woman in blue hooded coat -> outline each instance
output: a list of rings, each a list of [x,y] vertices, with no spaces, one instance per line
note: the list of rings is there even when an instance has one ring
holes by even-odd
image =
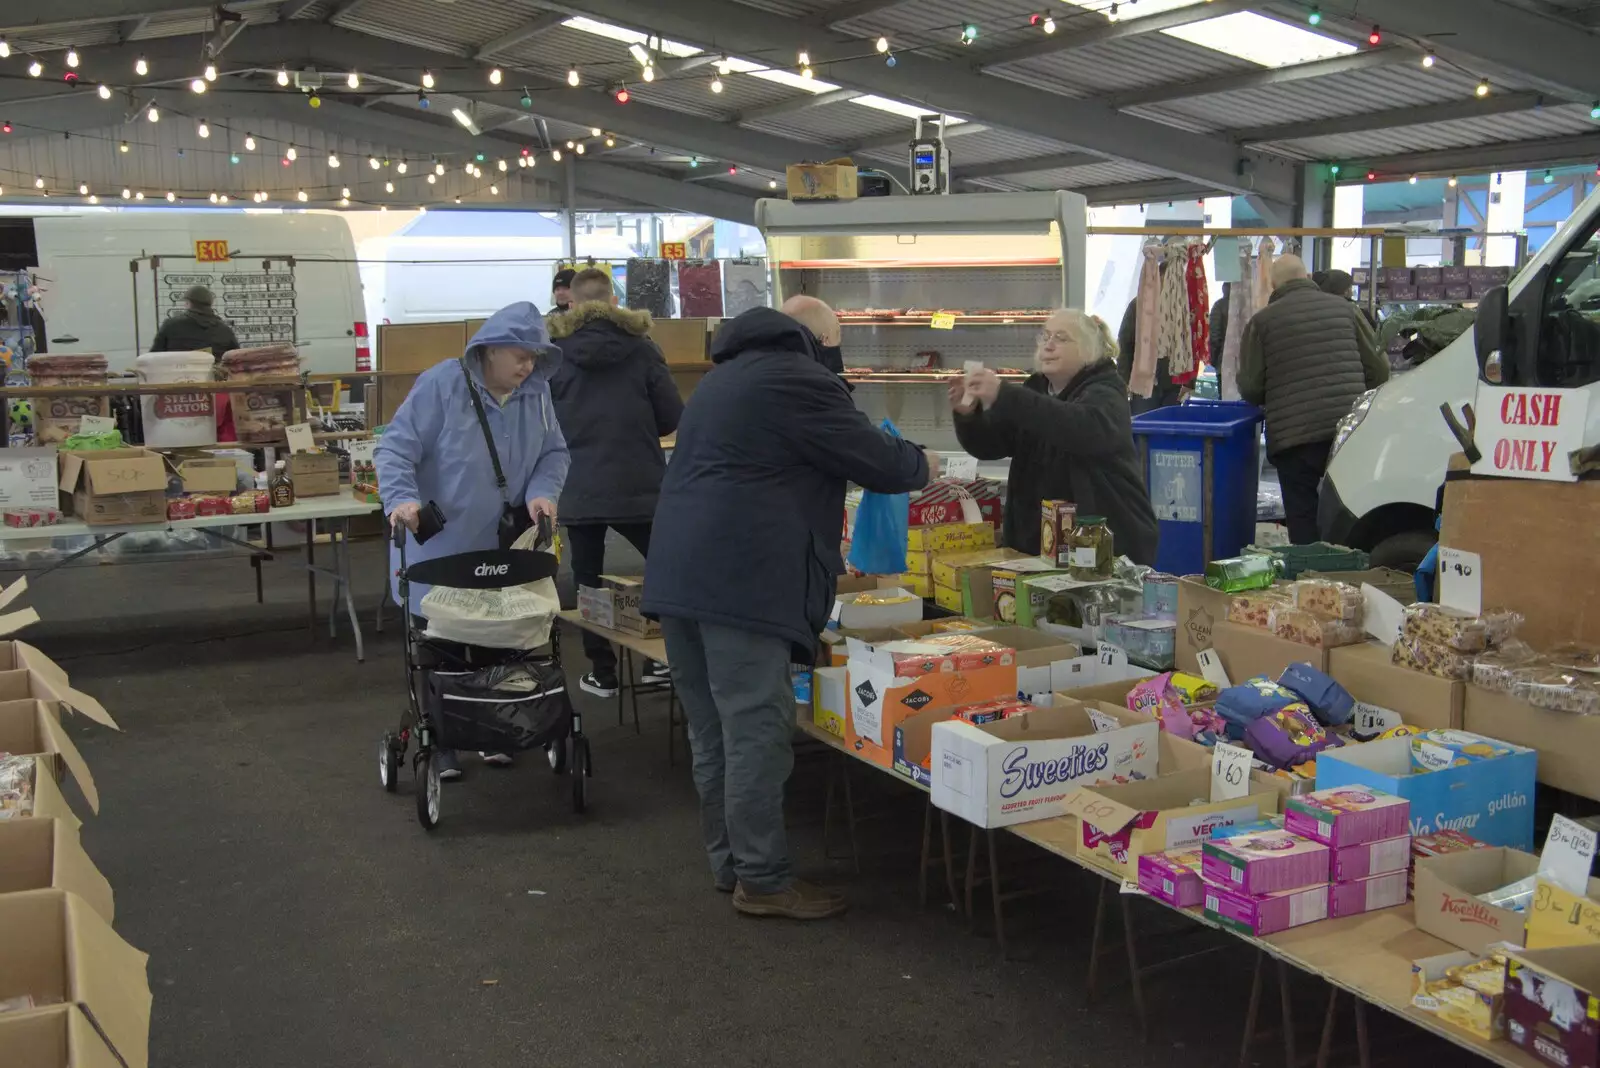
[[[407,563],[499,547],[498,531],[503,502],[525,507],[536,522],[542,514],[556,521],[556,508],[569,468],[568,449],[555,414],[548,383],[561,361],[561,350],[549,341],[543,316],[531,302],[519,302],[494,313],[471,339],[461,360],[444,361],[421,374],[380,440],[375,453],[382,502],[391,522],[416,531],[420,509],[429,501],[437,503],[445,518],[444,528],[424,545],[408,545]],[[487,445],[469,392],[468,375],[478,394],[507,483],[504,493],[498,488]],[[411,583],[409,611],[417,617],[428,587]],[[446,766],[440,777],[460,777],[452,755],[442,753]],[[510,763],[505,754],[485,754],[491,763]],[[398,564],[397,550],[391,549],[391,575]],[[398,602],[398,582],[390,579]]]

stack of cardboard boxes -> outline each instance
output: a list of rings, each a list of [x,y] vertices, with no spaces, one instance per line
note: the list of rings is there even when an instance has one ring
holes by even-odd
[[[0,641],[0,753],[12,788],[0,797],[0,1062],[48,1068],[146,1068],[151,1001],[145,957],[113,931],[114,903],[112,889],[79,844],[79,823],[61,787],[67,777],[73,779],[91,811],[99,812],[99,799],[91,773],[62,726],[63,717],[77,715],[113,729],[117,726],[101,704],[71,686],[64,671],[33,647],[14,639]],[[9,635],[36,617],[30,610],[0,615],[0,635]],[[4,609],[25,586],[24,579],[0,594],[0,609]]]

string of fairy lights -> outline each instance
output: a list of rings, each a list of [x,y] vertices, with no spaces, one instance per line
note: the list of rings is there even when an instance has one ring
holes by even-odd
[[[320,109],[325,92],[340,99],[413,98],[418,109],[429,110],[440,73],[469,70],[483,74],[488,88],[473,89],[456,84],[439,91],[467,103],[468,111],[452,105],[451,116],[471,133],[478,133],[474,111],[480,103],[507,106],[478,98],[501,92],[511,74],[499,65],[423,68],[414,80],[396,81],[391,73],[373,76],[354,69],[339,72],[245,69],[227,75],[265,74],[277,88],[215,86],[224,74],[211,59],[195,74],[158,80],[152,64],[142,53],[131,63],[133,80],[91,80],[76,47],[69,43],[59,57],[47,46],[15,49],[0,35],[0,61],[25,59],[28,79],[45,79],[48,60],[59,65],[59,78],[69,91],[91,92],[107,102],[120,98],[133,106],[133,117],[120,125],[178,120],[192,122],[199,141],[212,141],[219,131],[227,147],[190,146],[177,152],[224,155],[234,167],[253,155],[276,155],[286,175],[299,164],[319,164],[336,173],[347,165],[337,148],[317,149],[256,135],[250,129],[209,120],[203,107],[165,108],[140,92],[186,86],[192,98],[288,90],[301,94],[311,110]],[[568,91],[598,80],[619,107],[633,99],[633,85],[704,81],[710,94],[721,95],[731,75],[786,75],[813,82],[819,68],[878,55],[892,69],[900,56],[948,47],[953,42],[970,47],[982,37],[1023,33],[1054,35],[1062,25],[1093,16],[1115,19],[1138,16],[1138,0],[1107,0],[1070,9],[1031,13],[1024,20],[982,30],[977,22],[965,21],[923,31],[916,39],[894,43],[886,34],[861,44],[873,51],[830,56],[815,66],[808,48],[797,48],[793,61],[735,59],[725,54],[711,62],[711,75],[685,65],[671,66],[685,56],[663,58],[662,40],[654,35],[626,43],[632,60],[569,66],[564,81]],[[461,199],[460,193],[438,190],[439,181],[455,170],[476,182],[465,195],[495,198],[511,193],[511,182],[536,168],[542,157],[552,163],[618,146],[618,135],[598,126],[559,145],[514,147],[502,137],[486,141],[484,146],[511,150],[503,156],[484,151],[433,155],[367,155],[367,169],[381,173],[385,195],[394,196],[402,183],[412,199]],[[257,205],[271,200],[263,181],[252,191],[144,190],[132,182],[108,193],[74,177],[0,168],[0,197],[9,183],[15,191],[51,196],[76,194],[95,204],[104,199],[230,202],[248,198]],[[8,120],[0,122],[0,144],[18,128],[94,141],[115,142],[118,155],[155,147],[137,139],[48,129]],[[293,202],[353,202],[351,184],[329,179],[294,185]],[[1418,50],[1421,68],[1445,67],[1467,74],[1458,64],[1446,62],[1422,41],[1401,37]],[[560,86],[522,87],[519,104],[531,111],[535,93],[562,91]],[[1305,3],[1307,25],[1318,28],[1323,22],[1322,6]],[[1373,25],[1365,42],[1372,49],[1388,42],[1380,26]],[[1493,90],[1488,77],[1479,77],[1473,95],[1483,99]],[[0,80],[19,78],[0,63]],[[688,167],[698,170],[703,158],[690,155]],[[1600,120],[1600,101],[1595,102],[1590,115]],[[1330,171],[1337,179],[1341,164],[1329,162]],[[727,171],[736,175],[742,168],[731,162]]]

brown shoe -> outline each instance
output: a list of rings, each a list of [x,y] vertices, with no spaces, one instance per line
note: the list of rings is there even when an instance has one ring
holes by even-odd
[[[843,913],[847,908],[847,902],[843,895],[796,879],[788,889],[774,894],[761,895],[748,893],[742,884],[734,891],[733,905],[736,910],[747,915],[762,917],[777,917],[801,920],[815,920],[829,918]]]

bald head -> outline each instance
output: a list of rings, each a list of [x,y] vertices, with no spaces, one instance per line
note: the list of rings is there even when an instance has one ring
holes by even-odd
[[[786,300],[779,310],[800,322],[812,332],[823,346],[837,346],[840,342],[840,324],[836,313],[828,304],[817,298],[805,295],[797,295]]]
[[[1270,269],[1270,279],[1272,287],[1275,291],[1292,280],[1308,278],[1309,273],[1305,264],[1300,257],[1293,255],[1284,255],[1273,262]]]

